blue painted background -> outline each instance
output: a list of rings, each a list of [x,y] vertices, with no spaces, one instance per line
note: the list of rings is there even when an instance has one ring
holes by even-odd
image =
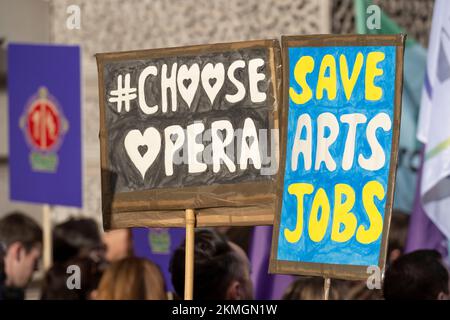
[[[313,99],[302,105],[297,105],[289,97],[288,128],[284,188],[278,246],[277,259],[300,262],[325,263],[355,265],[377,265],[380,251],[381,235],[377,241],[366,245],[357,242],[355,234],[349,241],[342,243],[331,241],[331,233],[334,197],[334,186],[338,183],[347,183],[355,190],[355,204],[352,211],[357,219],[357,229],[361,224],[369,228],[369,221],[362,203],[362,188],[368,181],[375,180],[379,181],[387,192],[388,176],[393,124],[395,79],[395,47],[304,47],[302,48],[289,48],[289,85],[300,94],[301,90],[294,78],[294,68],[301,55],[311,55],[315,61],[314,71],[306,76],[307,81],[313,92]],[[323,161],[319,170],[314,170],[316,146],[317,126],[316,119],[323,112],[332,112],[340,124],[340,130],[336,141],[330,148],[330,152],[336,163],[336,171],[328,172]],[[376,132],[377,138],[385,151],[386,162],[384,167],[376,171],[368,171],[360,167],[357,160],[360,153],[367,158],[372,154],[366,138],[366,128],[369,121],[379,112],[385,112],[391,117],[392,123],[391,130],[387,132],[380,128]],[[303,154],[299,155],[297,172],[291,172],[291,155],[298,117],[304,113],[308,113],[312,121],[312,170],[304,171]],[[307,231],[310,211],[314,194],[320,187],[324,188],[330,202],[330,219],[325,236],[321,242],[316,243],[311,240]],[[328,100],[327,91],[324,91],[323,99],[316,100],[315,91],[321,59],[326,54],[334,55],[336,61],[338,85],[336,99]],[[302,236],[297,243],[288,243],[284,236],[284,228],[295,229],[297,216],[296,208],[297,204],[296,196],[288,194],[287,188],[290,184],[300,182],[314,184],[314,193],[304,197],[304,219]],[[377,67],[383,69],[383,75],[376,77],[374,83],[383,89],[383,97],[377,101],[365,101],[364,78],[367,52],[380,51],[385,53],[385,59],[378,63]],[[363,113],[367,118],[367,122],[357,126],[355,150],[353,166],[350,170],[344,171],[341,166],[344,147],[349,125],[340,123],[339,118],[343,113]],[[358,51],[364,55],[364,62],[351,98],[347,101],[339,74],[339,55],[345,53],[350,73],[353,69],[353,65]],[[382,201],[374,200],[377,207],[384,217],[385,197]],[[302,131],[301,139],[305,137],[306,130]]]

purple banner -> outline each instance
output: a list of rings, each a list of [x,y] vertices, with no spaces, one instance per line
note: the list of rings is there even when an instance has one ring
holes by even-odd
[[[81,207],[82,203],[81,123],[80,118],[81,109],[80,92],[80,48],[76,46],[9,44],[8,49],[8,86],[9,108],[9,144],[10,200]]]
[[[147,258],[159,266],[164,276],[168,291],[174,292],[171,281],[171,275],[169,271],[169,265],[172,252],[181,245],[185,238],[185,228],[133,228],[132,232],[134,252],[137,257]]]

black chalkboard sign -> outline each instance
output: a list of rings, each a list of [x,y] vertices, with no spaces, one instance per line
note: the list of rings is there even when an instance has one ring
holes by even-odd
[[[197,210],[197,225],[251,225],[272,223],[276,193],[276,176],[278,172],[278,132],[279,46],[277,41],[269,40],[113,53],[97,54],[99,77],[101,161],[102,177],[102,206],[105,229],[135,226],[184,226],[184,209],[191,208]]]

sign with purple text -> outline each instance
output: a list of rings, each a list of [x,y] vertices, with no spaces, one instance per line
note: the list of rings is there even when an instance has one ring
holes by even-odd
[[[80,49],[76,46],[66,46],[23,44],[9,44],[8,49],[8,86],[9,108],[9,146],[10,196],[11,200],[80,207],[82,203],[81,127],[80,120]]]
[[[282,136],[282,159],[284,175],[280,182],[282,193],[280,197],[274,231],[271,265],[271,271],[326,276],[326,277],[363,279],[368,277],[367,268],[372,265],[384,269],[386,243],[392,205],[398,145],[403,49],[403,36],[318,36],[283,38],[283,61],[286,104],[284,110],[287,121],[287,130]]]

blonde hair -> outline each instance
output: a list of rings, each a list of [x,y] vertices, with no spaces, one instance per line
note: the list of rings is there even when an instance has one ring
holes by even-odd
[[[163,275],[157,265],[150,261],[145,259],[133,257],[129,257],[113,263],[102,276],[96,295],[96,300],[166,300],[167,297]]]
[[[282,298],[284,300],[322,300],[324,297],[324,279],[319,277],[300,277],[288,287]],[[337,287],[335,286],[330,288],[329,299],[332,300],[340,300],[340,294]]]

